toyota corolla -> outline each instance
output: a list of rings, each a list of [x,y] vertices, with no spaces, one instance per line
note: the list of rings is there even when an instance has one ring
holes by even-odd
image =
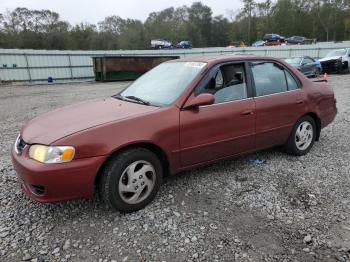
[[[176,174],[181,171],[227,158],[276,146],[284,146],[286,153],[298,156],[308,153],[316,141],[320,139],[321,129],[332,122],[337,113],[336,102],[333,91],[327,83],[313,82],[282,60],[266,57],[242,56],[219,56],[217,57],[193,57],[171,61],[161,64],[142,76],[121,92],[111,97],[84,102],[62,108],[42,115],[32,120],[23,127],[15,142],[12,152],[12,159],[23,191],[30,197],[41,202],[53,202],[81,198],[89,198],[96,188],[104,200],[112,207],[123,212],[131,212],[141,209],[154,199],[164,176]]]

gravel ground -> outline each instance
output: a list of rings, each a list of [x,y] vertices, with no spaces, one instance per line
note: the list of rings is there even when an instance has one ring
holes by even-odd
[[[9,148],[20,128],[26,121],[41,113],[77,101],[113,94],[128,83],[85,84],[23,87],[0,87],[0,261],[211,261],[349,261],[350,257],[350,131],[350,75],[330,76],[330,83],[334,88],[337,96],[339,113],[334,123],[322,131],[321,138],[306,157],[290,157],[277,148],[241,157],[185,172],[166,180],[155,200],[143,210],[127,215],[112,211],[103,206],[97,196],[89,200],[80,200],[57,204],[42,204],[34,202],[21,193],[9,158]]]

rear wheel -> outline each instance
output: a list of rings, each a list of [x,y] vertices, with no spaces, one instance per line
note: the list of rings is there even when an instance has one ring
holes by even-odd
[[[309,116],[304,116],[295,124],[286,145],[286,151],[290,154],[298,156],[304,155],[308,153],[312,147],[314,143],[316,136],[316,126],[315,122],[313,118]]]
[[[162,166],[157,156],[152,152],[143,148],[133,148],[118,154],[108,162],[102,171],[101,178],[99,184],[99,192],[103,200],[112,207],[123,212],[132,212],[141,209],[151,202],[155,197],[160,187],[162,180]]]

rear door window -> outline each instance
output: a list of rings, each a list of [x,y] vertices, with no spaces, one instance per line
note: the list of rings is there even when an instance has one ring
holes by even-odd
[[[262,96],[285,92],[288,90],[287,84],[285,76],[284,71],[281,67],[274,63],[270,62],[258,62],[256,63],[252,63],[251,66],[252,71],[256,89],[256,96]]]
[[[276,63],[272,62],[255,62],[251,63],[251,67],[256,90],[256,96],[263,96],[275,94],[297,89],[298,85],[296,81],[292,75],[288,71],[284,69],[284,67]]]

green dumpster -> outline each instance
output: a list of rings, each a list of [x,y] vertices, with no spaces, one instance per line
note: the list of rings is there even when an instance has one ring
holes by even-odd
[[[177,56],[116,56],[106,55],[104,56],[94,56],[93,59],[94,72],[96,81],[115,81],[134,80],[143,74],[161,63],[171,60],[180,58]]]

